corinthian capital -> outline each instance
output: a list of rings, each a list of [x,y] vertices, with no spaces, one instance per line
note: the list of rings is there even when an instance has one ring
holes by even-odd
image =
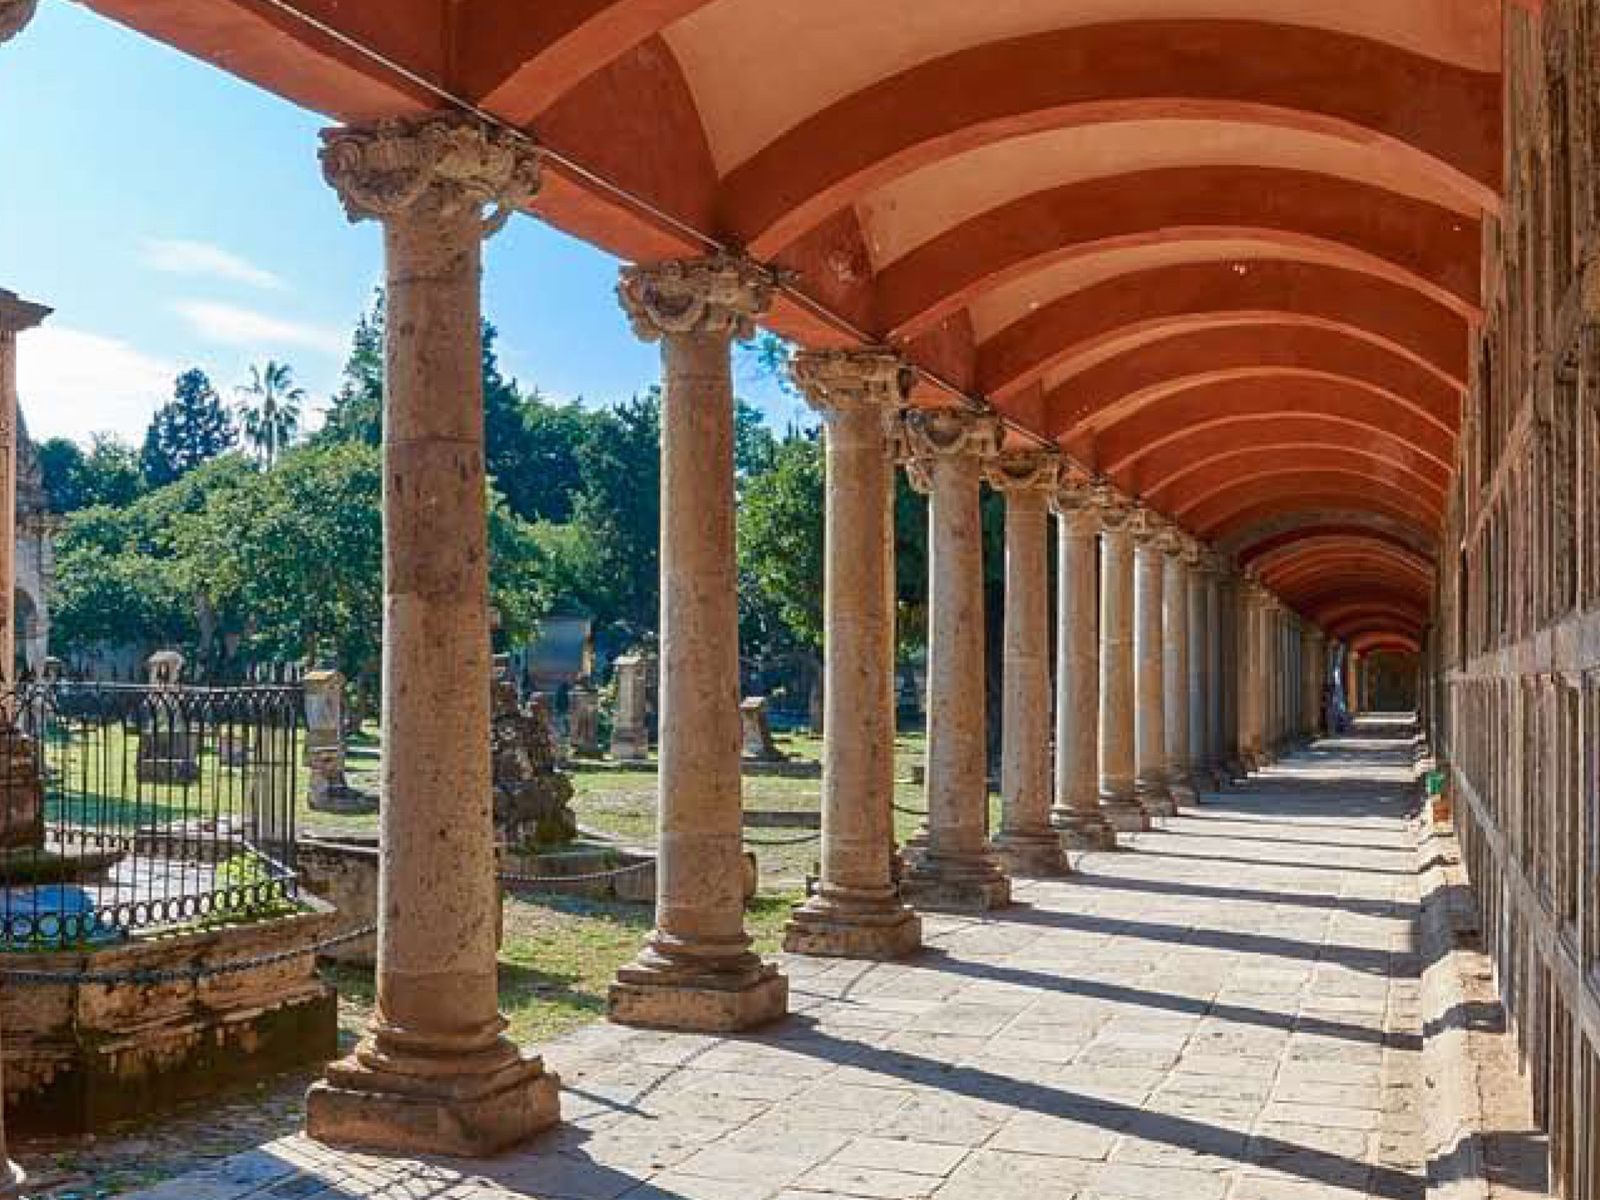
[[[905,457],[908,476],[917,490],[928,491],[932,482],[932,469],[936,461],[943,459],[991,457],[997,453],[1003,436],[1003,427],[999,417],[965,408],[909,408],[902,414],[900,447]]]
[[[768,312],[778,280],[774,271],[742,257],[720,254],[702,258],[626,267],[621,271],[616,295],[636,335],[646,341],[656,341],[668,335],[697,333],[722,334],[738,340],[752,336],[756,320]]]
[[[984,463],[984,480],[992,489],[1009,495],[1032,494],[1047,498],[1057,490],[1061,473],[1059,456],[1046,451],[1001,451]]]
[[[37,9],[37,0],[0,0],[0,44],[4,43],[19,33],[29,22]]]
[[[788,366],[791,377],[811,407],[828,417],[844,412],[865,410],[881,412],[889,418],[906,404],[914,379],[914,370],[891,350],[875,349],[799,351]]]
[[[537,152],[523,139],[463,115],[445,114],[383,121],[371,126],[325,129],[319,155],[325,179],[338,193],[350,220],[386,219],[425,204],[446,216],[492,207],[484,232],[496,232],[516,209],[530,203],[538,191],[540,179]]]

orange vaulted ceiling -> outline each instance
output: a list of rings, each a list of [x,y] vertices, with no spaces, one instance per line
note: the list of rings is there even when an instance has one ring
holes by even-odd
[[[981,400],[1252,566],[1290,603],[1340,636],[1413,645],[1426,621],[1438,530],[1449,487],[1478,296],[1481,225],[1501,195],[1501,4],[1488,0],[712,0],[87,0],[91,7],[340,122],[466,106],[528,131],[554,153],[537,215],[626,259],[651,260],[729,244],[794,270],[797,283],[773,317],[774,328],[807,344],[894,343],[939,383]]]

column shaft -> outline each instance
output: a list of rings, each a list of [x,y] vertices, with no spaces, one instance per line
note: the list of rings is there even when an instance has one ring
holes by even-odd
[[[1209,572],[1197,561],[1191,564],[1187,580],[1187,603],[1189,659],[1187,676],[1189,723],[1189,764],[1190,776],[1197,791],[1210,782],[1210,764],[1211,740],[1209,698],[1213,687],[1210,663],[1210,635],[1208,619],[1208,602]]]
[[[1056,728],[1055,732],[1055,799],[1051,819],[1065,846],[1080,849],[1114,848],[1116,834],[1100,807],[1099,722],[1100,655],[1098,621],[1098,519],[1094,510],[1081,495],[1063,494],[1058,501]]]

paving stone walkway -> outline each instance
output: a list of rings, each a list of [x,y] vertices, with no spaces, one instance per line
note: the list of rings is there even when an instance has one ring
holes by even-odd
[[[1408,818],[1412,746],[1370,726],[1357,737],[1327,741],[1136,839],[1131,850],[1085,856],[1074,879],[1021,883],[1016,906],[984,918],[930,918],[928,949],[910,963],[889,965],[789,960],[795,1015],[762,1035],[734,1038],[648,1033],[595,1025],[550,1047],[547,1059],[564,1076],[564,1127],[511,1156],[487,1162],[432,1162],[333,1152],[300,1138],[282,1139],[209,1170],[137,1194],[139,1200],[840,1200],[1304,1200],[1421,1197],[1416,854]]]

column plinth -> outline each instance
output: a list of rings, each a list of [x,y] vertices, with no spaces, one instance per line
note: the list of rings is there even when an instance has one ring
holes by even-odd
[[[745,925],[733,440],[734,430],[730,353],[732,339],[751,336],[754,319],[767,310],[774,284],[770,273],[742,259],[716,257],[624,269],[618,297],[638,337],[660,343],[663,381],[661,417],[661,591],[660,730],[656,925],[635,961],[619,969],[608,998],[608,1015],[614,1022],[647,1027],[719,1032],[749,1028],[778,1019],[787,1011],[787,979],[752,951]]]
[[[1165,720],[1163,626],[1165,563],[1171,548],[1168,532],[1142,511],[1135,526],[1134,628],[1133,632],[1135,732],[1135,796],[1139,805],[1151,817],[1175,815],[1176,807],[1170,786],[1166,747]]]
[[[1048,502],[1058,482],[1058,463],[1047,454],[1003,454],[990,464],[985,479],[1005,497],[1005,586],[1001,829],[993,840],[993,851],[1016,875],[1063,876],[1071,869],[1051,820],[1051,767],[1050,758],[1051,698],[1049,623]]]
[[[490,655],[480,330],[480,275],[486,204],[503,214],[533,198],[538,164],[522,144],[467,120],[437,118],[325,133],[321,161],[352,219],[379,218],[384,225],[387,306],[384,523],[383,784],[376,1009],[368,1031],[351,1055],[332,1064],[307,1095],[307,1133],[320,1140],[409,1152],[480,1156],[504,1150],[559,1120],[558,1079],[504,1036],[497,1001],[498,907],[489,750]]]
[[[1115,830],[1100,808],[1098,738],[1100,653],[1097,628],[1099,512],[1087,490],[1064,489],[1053,499],[1058,518],[1057,656],[1055,730],[1055,788],[1050,820],[1064,848],[1090,850],[1116,848]]]
[[[986,745],[983,556],[979,493],[982,460],[997,452],[1001,430],[996,418],[959,409],[912,410],[904,414],[903,433],[913,483],[929,495],[930,620],[929,626],[926,798],[928,814],[926,840],[908,848],[908,866],[901,884],[902,896],[918,908],[980,910],[1004,906],[1010,902],[1010,881],[989,850]]]
[[[1101,510],[1100,639],[1098,747],[1100,807],[1107,821],[1117,832],[1138,832],[1151,828],[1149,814],[1138,802],[1135,789],[1135,750],[1133,603],[1134,599],[1133,531],[1128,527],[1133,514],[1119,506],[1103,488],[1096,495]]]
[[[889,960],[911,953],[921,945],[921,920],[902,902],[892,875],[895,716],[894,469],[888,432],[909,392],[910,375],[902,359],[883,351],[798,353],[790,369],[799,388],[823,418],[826,460],[825,573],[825,712],[842,716],[829,722],[823,750],[821,872],[815,893],[795,909],[785,931],[784,946],[789,953]]]

